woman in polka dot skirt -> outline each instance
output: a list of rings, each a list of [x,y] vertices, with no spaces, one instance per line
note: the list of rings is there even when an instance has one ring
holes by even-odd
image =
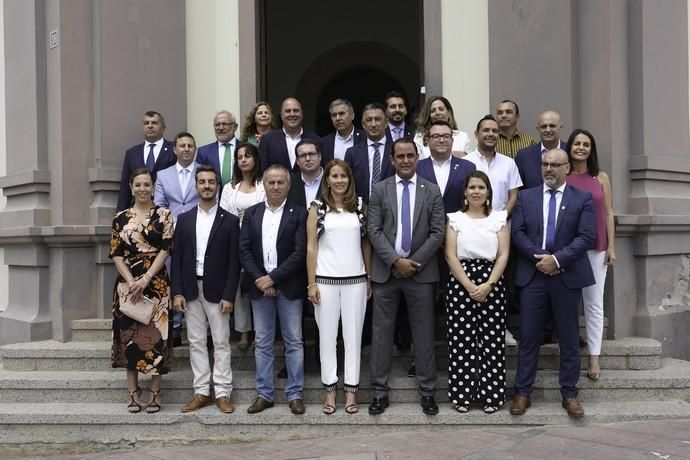
[[[496,412],[505,402],[505,383],[506,369],[505,342],[507,291],[503,279],[503,274],[508,258],[510,240],[506,211],[496,211],[491,208],[492,190],[488,176],[479,170],[467,175],[464,187],[465,200],[462,210],[448,215],[445,245],[445,256],[451,272],[446,295],[449,353],[449,399],[459,413],[468,413],[471,403],[479,403],[487,414]]]

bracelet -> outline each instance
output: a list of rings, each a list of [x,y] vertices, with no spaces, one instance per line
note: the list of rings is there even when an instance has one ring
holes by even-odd
[[[142,277],[148,281],[149,282],[152,280],[152,276],[147,272],[143,274]]]

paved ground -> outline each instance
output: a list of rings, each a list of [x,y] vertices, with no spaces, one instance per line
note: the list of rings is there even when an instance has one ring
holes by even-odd
[[[386,459],[468,459],[472,460],[497,459],[550,459],[620,459],[631,460],[654,459],[667,460],[690,459],[690,420],[652,421],[586,425],[581,427],[569,426],[464,428],[441,431],[433,429],[382,435],[352,436],[280,442],[267,441],[218,445],[202,445],[168,448],[143,448],[112,452],[42,457],[43,460],[79,460],[83,459],[120,460],[236,459],[240,460],[279,459],[377,460]]]

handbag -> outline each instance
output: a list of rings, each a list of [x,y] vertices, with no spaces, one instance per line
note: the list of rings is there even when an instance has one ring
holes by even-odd
[[[149,324],[153,316],[154,300],[142,295],[139,301],[135,303],[131,301],[131,296],[126,282],[122,282],[117,284],[117,290],[120,306],[120,311],[125,315],[145,325]]]

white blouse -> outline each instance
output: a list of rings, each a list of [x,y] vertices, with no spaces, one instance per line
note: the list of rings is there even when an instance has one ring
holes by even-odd
[[[265,193],[263,185],[261,181],[257,181],[255,185],[255,191],[248,193],[240,192],[239,190],[241,182],[232,187],[228,184],[223,189],[220,201],[219,203],[220,207],[238,217],[241,225],[243,217],[244,211],[250,207],[265,200]]]
[[[482,259],[495,261],[498,249],[498,232],[506,225],[507,217],[507,211],[497,211],[493,210],[489,215],[483,218],[475,219],[471,218],[464,213],[460,211],[448,214],[449,224],[457,234],[457,256],[459,260],[468,259]]]

